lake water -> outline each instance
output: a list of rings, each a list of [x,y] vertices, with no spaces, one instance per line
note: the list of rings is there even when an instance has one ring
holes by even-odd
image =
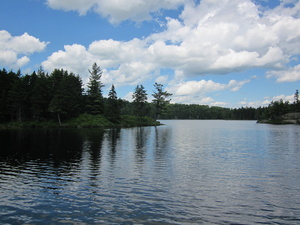
[[[0,131],[1,152],[0,157],[0,224],[290,224],[300,224],[300,125],[275,125],[257,124],[253,121],[212,121],[163,121],[164,126],[121,129],[36,129],[5,131]]]

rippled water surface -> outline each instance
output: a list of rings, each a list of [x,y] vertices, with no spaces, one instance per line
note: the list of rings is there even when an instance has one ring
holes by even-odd
[[[71,129],[49,130],[41,129],[0,131],[0,224],[300,224],[300,126],[292,125],[280,126],[257,124],[253,121],[162,121],[165,126],[122,129]]]

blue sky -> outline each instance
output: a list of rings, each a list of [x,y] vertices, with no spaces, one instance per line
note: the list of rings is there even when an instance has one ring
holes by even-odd
[[[8,0],[1,0],[0,5],[0,68],[16,70],[20,68],[23,74],[30,73],[42,66],[48,73],[57,68],[62,68],[81,76],[84,83],[88,82],[89,70],[94,62],[101,66],[103,72],[102,81],[105,85],[104,96],[108,91],[113,83],[116,87],[118,97],[129,100],[136,85],[143,84],[147,90],[150,101],[154,82],[162,83],[166,90],[173,94],[172,103],[197,104],[235,108],[249,106],[256,107],[268,105],[271,101],[281,99],[293,102],[293,97],[296,89],[300,89],[300,0],[166,0]]]

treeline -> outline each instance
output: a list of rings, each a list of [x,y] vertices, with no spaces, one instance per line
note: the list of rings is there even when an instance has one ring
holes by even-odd
[[[170,104],[166,107],[165,114],[161,115],[161,119],[214,119],[237,120],[257,120],[263,113],[267,109],[259,107],[258,109],[250,107],[244,107],[236,109],[225,108],[223,107],[203,105],[191,104]]]
[[[88,115],[101,115],[114,124],[120,124],[123,116],[135,116],[130,118],[126,117],[129,120],[137,119],[141,120],[150,117],[155,119],[161,114],[163,106],[170,102],[165,98],[171,95],[163,90],[163,85],[155,83],[154,99],[152,103],[147,103],[148,95],[143,85],[137,85],[132,97],[133,101],[131,102],[118,98],[114,85],[112,85],[107,98],[103,97],[102,90],[104,86],[101,81],[102,71],[99,66],[95,63],[89,72],[90,76],[86,91],[84,90],[82,81],[79,76],[62,69],[56,69],[49,74],[41,69],[29,75],[22,75],[20,70],[16,72],[10,71],[9,72],[5,69],[0,70],[0,123],[34,121],[41,122],[55,120],[61,124],[64,122],[83,114]],[[132,124],[136,124],[135,121],[128,121]],[[147,121],[141,124],[149,123]]]
[[[300,112],[295,110],[294,104],[287,103],[280,100],[278,101],[272,102],[269,106],[265,107],[260,107],[256,108],[250,107],[243,107],[236,109],[225,108],[216,106],[198,105],[194,104],[190,105],[182,104],[169,104],[165,112],[160,118],[163,119],[214,119],[237,120],[250,120],[273,119],[279,117],[287,113],[292,112]]]
[[[29,121],[36,121],[40,122],[54,120],[60,123],[77,117],[82,114],[95,115],[102,115],[114,124],[119,124],[123,116],[149,117],[155,119],[216,119],[239,120],[255,120],[273,118],[280,116],[286,113],[299,111],[298,90],[295,94],[295,101],[292,105],[289,102],[277,101],[272,102],[269,106],[256,108],[250,107],[245,107],[233,109],[215,106],[200,105],[194,104],[169,104],[171,94],[163,90],[163,85],[154,83],[153,99],[151,103],[147,101],[148,95],[143,85],[137,85],[132,96],[133,101],[131,102],[118,98],[114,85],[112,85],[107,97],[103,97],[102,92],[103,84],[101,81],[102,72],[99,66],[95,63],[90,71],[90,78],[85,92],[82,81],[79,76],[62,69],[56,69],[49,74],[41,69],[29,75],[22,75],[20,70],[16,72],[8,71],[4,69],[0,70],[0,123],[16,121],[20,122]]]
[[[268,106],[255,108],[251,107],[247,107],[235,108],[234,109],[215,106],[200,105],[194,104],[169,104],[165,109],[164,114],[161,115],[161,119],[214,119],[237,120],[261,120],[266,119],[271,120],[275,120],[280,119],[285,114],[293,112],[300,112],[300,108],[299,95],[298,90],[296,90],[293,103],[286,101],[285,102],[281,99],[277,101],[272,101]]]
[[[29,75],[22,76],[21,71],[15,72],[11,71],[7,72],[4,68],[0,73],[0,121],[2,122],[19,121],[20,122],[28,120],[43,121],[51,119],[55,116],[59,115],[63,118],[69,118],[74,117],[80,114],[85,100],[82,94],[82,82],[80,77],[63,70],[55,70],[49,75],[42,70],[40,70]]]

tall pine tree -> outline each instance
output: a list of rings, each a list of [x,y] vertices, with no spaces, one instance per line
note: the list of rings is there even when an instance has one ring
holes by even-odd
[[[143,85],[137,85],[135,89],[135,91],[132,96],[134,105],[135,107],[135,115],[139,116],[140,117],[145,116],[147,113],[147,93]]]
[[[159,119],[158,118],[162,113],[163,110],[170,101],[171,100],[167,100],[168,97],[172,95],[173,94],[168,93],[168,92],[163,90],[163,85],[161,84],[155,83],[154,86],[156,90],[152,96],[155,98],[151,101],[154,103],[155,107],[155,119]]]
[[[101,81],[102,74],[103,72],[97,64],[98,63],[94,63],[92,67],[92,70],[89,70],[90,75],[89,80],[87,94],[88,92],[87,105],[87,112],[90,113],[94,115],[98,114],[102,114],[104,111],[103,100],[102,91],[102,87],[104,87],[104,86]]]
[[[116,123],[120,121],[120,111],[121,107],[120,102],[118,99],[116,91],[114,86],[113,84],[108,94],[107,104],[106,111],[106,115],[109,120],[114,123]]]

